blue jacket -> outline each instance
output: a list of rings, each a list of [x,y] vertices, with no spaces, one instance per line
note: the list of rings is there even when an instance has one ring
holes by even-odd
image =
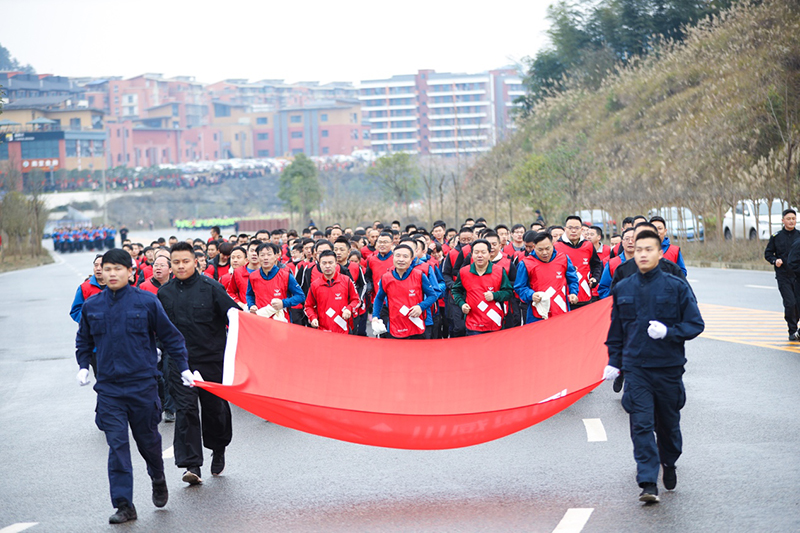
[[[607,298],[610,294],[611,285],[613,280],[613,276],[611,275],[609,266],[610,260],[604,267],[598,286],[598,294],[601,299]],[[621,250],[619,256],[623,264],[626,260],[625,255],[623,250]]]
[[[666,273],[657,267],[645,274],[639,272],[618,282],[612,291],[613,301],[610,326],[606,343],[609,354],[609,365],[626,371],[635,368],[654,368],[683,366],[686,362],[684,342],[698,336],[704,329],[704,324],[693,293],[688,284],[676,276]],[[668,327],[666,338],[654,340],[647,333],[651,319],[661,322]]]
[[[526,324],[541,320],[533,315],[533,309],[531,304],[534,291],[530,286],[527,270],[523,259],[519,263],[514,284],[514,291],[522,302],[526,304],[527,308]],[[579,285],[576,269],[567,256],[567,270],[565,275],[568,293],[578,295]],[[549,262],[553,260],[559,252],[553,248],[553,252]],[[534,251],[528,256],[540,261]],[[568,309],[570,308],[568,301],[567,303]]]
[[[84,301],[83,291],[79,285],[69,313],[71,317],[76,323],[80,323],[81,317],[81,312]],[[97,282],[95,274],[89,280],[92,285],[101,289],[104,290],[106,286],[102,286]]]
[[[430,265],[427,273],[428,279],[437,294],[437,300],[442,297],[446,288],[444,280],[438,269]],[[434,309],[431,309],[431,312],[427,313],[425,321],[426,326],[433,326],[433,321]],[[416,258],[413,260],[410,268],[414,268],[425,262],[430,258],[426,255],[424,261],[420,259]]]
[[[156,335],[181,371],[188,369],[187,354],[184,337],[170,321],[156,295],[127,285],[117,291],[105,290],[85,302],[76,341],[76,357],[80,368],[89,368],[92,352],[96,347],[97,369],[95,391],[111,394],[121,386],[134,381],[158,377],[159,373],[157,366]]]

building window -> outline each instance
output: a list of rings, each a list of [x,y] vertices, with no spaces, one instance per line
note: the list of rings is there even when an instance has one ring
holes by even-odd
[[[4,143],[0,143],[0,160],[8,160],[8,144]]]
[[[257,140],[268,140],[269,138],[269,133],[258,133],[257,136]]]
[[[329,154],[329,148],[327,147],[323,147],[322,149],[322,153],[325,154]]]
[[[296,148],[292,150],[292,154],[295,155],[303,153],[303,149],[301,148]]]
[[[229,106],[217,104],[214,104],[214,117],[227,117],[231,116],[231,110]]]
[[[239,135],[237,132],[234,137],[237,142],[239,139]]]
[[[353,123],[357,123],[358,121],[358,114],[356,113],[352,113],[351,118],[351,122]]]
[[[213,135],[213,140],[216,141],[218,140],[217,134],[215,132]]]
[[[294,115],[290,116],[290,122],[293,123],[301,123],[302,119],[302,116],[300,115]]]
[[[295,139],[299,139],[303,137],[302,131],[294,131],[292,132],[291,133],[291,138]]]
[[[172,105],[171,103],[172,116],[178,116],[179,114],[179,104],[175,103],[173,103]]]
[[[351,131],[351,133],[352,139],[357,140],[359,139],[359,133],[357,129],[355,129]]]
[[[323,122],[327,122],[328,120],[328,114],[324,113],[320,115],[320,121]]]
[[[328,130],[322,130],[321,133],[321,137],[325,138],[329,136],[329,134]]]
[[[365,130],[362,131],[362,138],[365,139],[369,139],[370,137],[370,131],[365,129]]]
[[[258,157],[262,157],[266,158],[270,157],[270,151],[268,150],[258,150],[257,153]]]
[[[92,143],[92,154],[96,157],[100,157],[104,156],[104,141],[98,140],[94,140]]]
[[[25,141],[20,143],[21,147],[21,158],[26,159],[53,158],[59,158],[59,151],[58,140],[38,140],[36,141]]]
[[[257,117],[256,120],[256,124],[260,125],[264,125],[268,124],[268,118],[266,117]]]

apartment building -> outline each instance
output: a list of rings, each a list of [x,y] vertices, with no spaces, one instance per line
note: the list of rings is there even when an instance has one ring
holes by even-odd
[[[513,99],[522,94],[521,80],[514,69],[502,69],[478,74],[438,73],[432,70],[421,70],[412,75],[396,75],[387,79],[361,81],[358,98],[362,101],[365,121],[370,125],[372,149],[379,153],[401,151],[448,156],[489,151],[513,126],[512,113]]]

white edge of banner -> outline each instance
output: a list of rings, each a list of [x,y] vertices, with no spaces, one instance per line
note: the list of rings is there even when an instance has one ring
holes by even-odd
[[[223,372],[222,384],[229,386],[233,384],[235,371],[235,362],[239,331],[239,321],[238,319],[240,311],[234,308],[229,308],[227,315],[228,315],[229,327],[224,355]]]

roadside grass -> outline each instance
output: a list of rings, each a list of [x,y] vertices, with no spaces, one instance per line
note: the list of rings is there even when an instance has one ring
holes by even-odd
[[[714,240],[703,242],[676,242],[681,248],[684,260],[694,262],[729,263],[753,267],[760,270],[773,268],[764,260],[764,250],[768,241],[760,241],[738,240],[734,241]]]
[[[0,253],[0,273],[24,269],[54,263],[54,260],[50,254],[46,253],[37,257],[32,257],[29,255],[11,255]]]

